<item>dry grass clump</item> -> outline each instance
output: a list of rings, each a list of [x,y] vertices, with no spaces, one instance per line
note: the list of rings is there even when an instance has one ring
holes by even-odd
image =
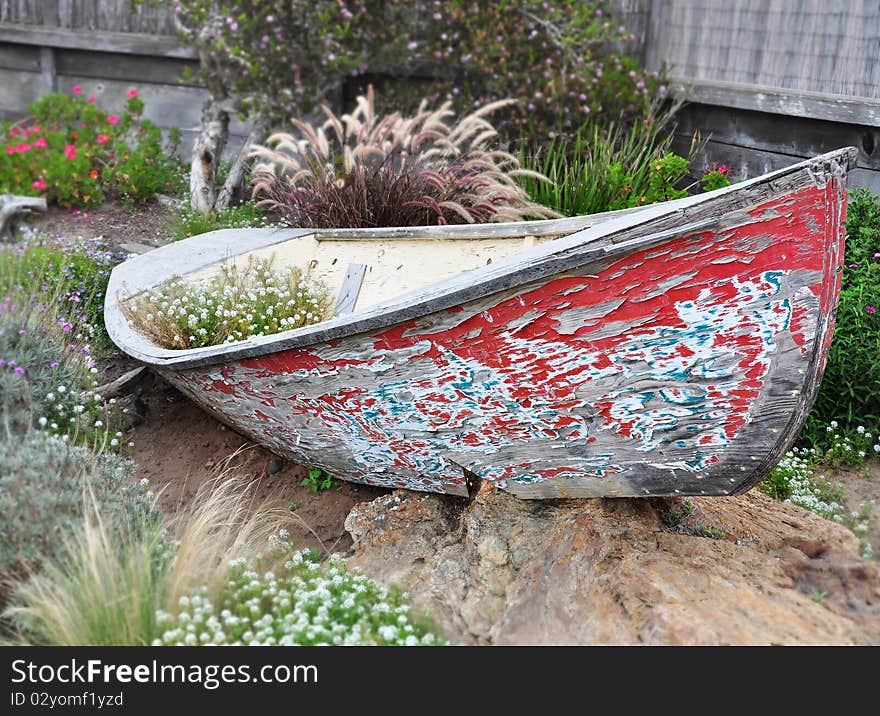
[[[297,119],[293,123],[299,135],[278,133],[268,137],[267,146],[257,147],[252,190],[257,203],[281,214],[290,225],[317,228],[359,228],[512,221],[558,217],[558,213],[532,201],[515,179],[526,176],[547,180],[535,172],[521,168],[518,158],[491,145],[498,135],[486,116],[514,100],[496,101],[454,123],[450,102],[430,111],[423,101],[414,117],[403,117],[399,113],[378,117],[375,112],[374,95],[371,87],[366,97],[358,97],[356,110],[339,118],[326,106],[322,107],[328,119],[318,128]]]

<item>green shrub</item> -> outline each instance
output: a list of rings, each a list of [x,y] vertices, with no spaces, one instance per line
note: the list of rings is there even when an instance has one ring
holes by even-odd
[[[182,176],[180,163],[174,156],[178,134],[172,133],[171,146],[163,148],[161,131],[149,120],[141,118],[144,106],[135,89],[130,90],[125,110],[119,115],[108,113],[96,105],[94,97],[85,98],[79,86],[74,86],[73,96],[56,93],[47,94],[28,107],[32,116],[20,121],[0,124],[0,191],[31,196],[45,196],[48,202],[62,206],[88,206],[100,203],[107,197],[119,197],[128,201],[143,202],[153,198],[158,191],[179,191]]]
[[[802,435],[802,444],[825,447],[829,444],[824,426],[835,420],[841,430],[855,440],[854,432],[857,425],[863,425],[876,435],[880,429],[880,199],[865,188],[852,193],[848,208],[846,227],[847,237],[841,290],[833,337],[824,373],[815,402]]]
[[[414,3],[410,0],[263,0],[255,13],[253,0],[229,0],[220,4],[207,0],[183,0],[174,4],[183,37],[212,59],[201,67],[203,78],[221,84],[240,100],[243,113],[268,115],[275,124],[314,111],[347,78],[381,74],[388,66],[417,76],[415,82],[388,84],[382,111],[412,113],[426,94],[434,101],[452,100],[459,112],[466,113],[497,100],[515,97],[517,105],[506,108],[500,127],[505,140],[541,143],[559,133],[572,134],[586,119],[619,120],[635,125],[650,109],[654,96],[665,94],[664,78],[640,68],[638,60],[622,49],[634,38],[610,9],[608,1],[565,0],[549,3],[538,0],[500,0],[493,2],[450,0]]]
[[[505,140],[535,145],[544,143],[559,135],[572,135],[589,119],[635,124],[649,113],[654,96],[665,93],[662,78],[641,68],[637,59],[622,49],[633,37],[616,16],[609,3],[593,0],[559,0],[549,3],[538,0],[500,0],[492,2],[453,0],[414,4],[408,0],[388,0],[385,4],[385,21],[378,29],[383,41],[376,55],[397,67],[401,56],[408,59],[407,65],[423,76],[425,67],[432,68],[436,77],[431,84],[418,86],[421,94],[437,93],[440,97],[455,101],[459,110],[469,110],[509,96],[519,100],[497,122]]]
[[[522,176],[518,181],[534,200],[564,215],[577,216],[633,207],[679,198],[687,194],[687,190],[680,188],[683,178],[690,172],[696,140],[687,159],[670,152],[672,135],[663,131],[664,120],[658,119],[639,124],[630,129],[618,124],[606,127],[596,123],[577,133],[572,140],[556,139],[546,149],[530,154],[523,151],[519,155],[523,166],[549,178],[549,183],[530,176]],[[729,185],[727,167],[709,166],[700,182],[706,191]]]
[[[0,573],[6,578],[37,566],[40,562],[62,553],[65,535],[80,524],[88,503],[93,500],[108,518],[128,529],[159,517],[153,496],[132,481],[134,466],[131,461],[110,453],[97,455],[85,447],[70,445],[67,440],[36,429],[24,435],[4,436],[0,443],[0,542]]]

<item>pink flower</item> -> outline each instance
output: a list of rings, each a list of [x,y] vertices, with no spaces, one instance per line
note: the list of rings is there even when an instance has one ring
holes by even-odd
[[[105,143],[110,140],[109,139],[108,135],[103,134],[99,134],[96,140],[97,144],[101,144]]]
[[[9,134],[11,137],[15,137],[19,135],[20,131],[18,128],[14,127],[10,129]]]
[[[729,174],[729,171],[728,166],[727,168],[725,164],[721,164],[718,169],[719,173],[725,175]]]
[[[31,128],[31,132],[35,134],[40,134],[41,130],[40,126],[34,124]]]
[[[77,155],[77,150],[75,145],[66,145],[64,149],[64,153],[66,158],[70,160],[76,159]]]
[[[44,148],[47,146],[47,142],[45,138],[41,137],[35,141],[33,145],[35,147],[40,148]]]
[[[96,99],[95,96],[89,96],[86,101],[88,102],[86,103],[95,103]]]
[[[126,95],[129,97],[134,98],[138,96],[138,92],[137,89],[132,87],[127,90]]]
[[[118,124],[119,121],[119,117],[115,115],[108,115],[106,120],[110,125],[114,125]]]
[[[7,155],[12,155],[16,153],[16,151],[15,147],[11,146],[7,146],[5,149]]]
[[[866,312],[870,314],[874,314],[876,310],[875,306],[870,305],[866,307]]]
[[[26,153],[32,149],[32,145],[25,143],[20,143],[16,145],[16,150],[20,153]]]
[[[40,190],[45,190],[47,187],[45,180],[41,178],[32,182],[32,188]]]
[[[78,95],[82,93],[82,87],[78,85],[74,85],[72,89],[73,94]]]

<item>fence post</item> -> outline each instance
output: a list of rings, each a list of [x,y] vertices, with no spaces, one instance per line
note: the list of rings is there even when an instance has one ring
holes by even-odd
[[[40,47],[40,65],[41,87],[41,94],[54,92],[56,88],[56,69],[54,48],[49,47]]]

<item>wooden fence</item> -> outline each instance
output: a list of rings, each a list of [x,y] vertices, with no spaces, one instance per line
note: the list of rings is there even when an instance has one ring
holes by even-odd
[[[863,0],[613,0],[635,38],[629,49],[639,54],[650,69],[665,67],[673,79],[672,90],[691,100],[678,119],[677,146],[683,150],[695,130],[706,140],[701,161],[727,162],[738,179],[754,175],[839,146],[854,145],[860,149],[859,168],[852,174],[854,184],[880,188],[880,2]],[[176,39],[169,7],[145,1],[132,6],[129,0],[0,0],[0,119],[20,116],[29,102],[50,89],[67,91],[77,83],[111,109],[121,107],[127,87],[136,85],[147,105],[147,116],[163,127],[180,127],[186,149],[198,123],[205,90],[182,80],[185,67],[196,68],[195,54]],[[234,122],[232,135],[244,136],[247,127]]]

